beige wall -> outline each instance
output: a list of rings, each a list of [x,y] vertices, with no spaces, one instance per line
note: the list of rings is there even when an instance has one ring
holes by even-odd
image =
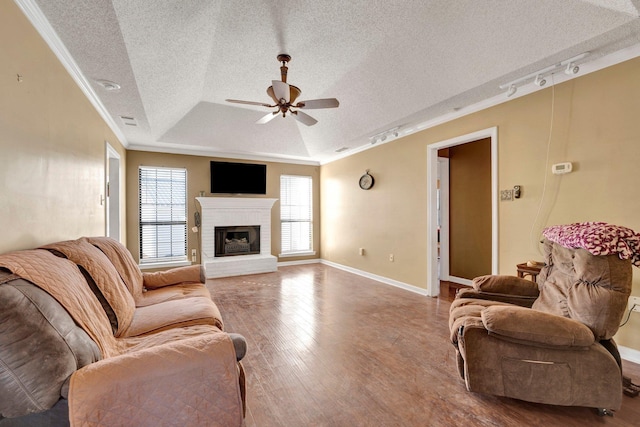
[[[322,258],[426,289],[426,231],[427,211],[426,176],[426,147],[430,144],[496,126],[498,130],[498,175],[500,189],[522,185],[522,198],[512,202],[499,203],[499,271],[503,274],[515,274],[515,264],[531,259],[541,259],[537,244],[542,228],[548,225],[597,220],[627,226],[640,232],[640,171],[638,167],[640,159],[640,58],[555,86],[555,108],[549,159],[550,164],[567,161],[574,162],[575,172],[562,176],[551,175],[545,162],[550,129],[551,106],[554,88],[549,88],[325,165],[321,170],[322,227]],[[629,322],[617,335],[619,344],[640,350],[640,316],[633,314]],[[368,168],[376,179],[376,186],[370,191],[359,190],[356,180]],[[640,295],[640,272],[635,267],[633,294]],[[358,246],[367,249],[364,256],[358,256]],[[395,263],[388,260],[388,253],[395,253]],[[542,198],[545,174],[547,178],[547,187]],[[540,215],[535,217],[541,203]]]
[[[468,279],[491,273],[492,238],[491,161],[491,138],[480,140],[449,148],[449,274],[456,277]]]
[[[127,246],[137,260],[139,259],[138,170],[140,166],[175,167],[187,168],[188,240],[188,251],[189,257],[193,248],[198,250],[198,263],[200,258],[199,235],[190,231],[194,225],[194,213],[196,209],[200,210],[195,198],[199,196],[199,191],[205,191],[206,196],[210,196],[210,160],[237,161],[233,160],[198,156],[167,154],[137,151],[128,151],[127,166]],[[280,199],[280,174],[312,176],[313,182],[313,208],[314,212],[313,237],[313,244],[316,256],[280,258],[281,262],[313,258],[318,258],[320,253],[320,206],[319,191],[320,181],[319,166],[300,165],[285,163],[241,161],[247,163],[259,163],[267,165],[267,194],[263,196],[250,196]],[[272,211],[272,242],[271,253],[277,257],[280,253],[280,205],[278,200],[274,205]]]
[[[0,222],[4,233],[0,242],[0,253],[27,248],[54,241],[75,238],[85,235],[105,235],[105,206],[101,204],[101,197],[104,193],[106,155],[105,140],[120,152],[122,164],[126,163],[126,154],[122,146],[45,43],[13,2],[1,1],[0,7]],[[18,74],[22,76],[22,82],[18,82]],[[121,202],[124,212],[124,194]],[[121,177],[124,181],[124,168]]]

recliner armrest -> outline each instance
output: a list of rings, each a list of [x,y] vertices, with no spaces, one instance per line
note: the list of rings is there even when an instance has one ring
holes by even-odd
[[[241,426],[243,422],[243,411],[236,354],[231,340],[226,333],[212,333],[205,335],[181,340],[124,354],[87,365],[72,375],[69,393],[69,414],[72,425],[127,425],[146,426],[167,425],[169,421],[191,426]]]
[[[504,294],[517,296],[538,297],[539,291],[537,283],[519,277],[506,275],[485,275],[473,279],[472,284],[473,288],[479,291],[497,294]]]
[[[497,306],[491,306],[483,310],[481,314],[483,325],[491,335],[502,337],[520,342],[527,342],[537,345],[559,348],[588,347],[596,341],[592,331],[585,325],[575,320],[523,307]]]
[[[202,265],[189,265],[191,266],[178,267],[163,271],[151,272],[147,272],[143,273],[143,286],[148,289],[154,289],[162,287],[184,283],[205,283],[205,280]]]

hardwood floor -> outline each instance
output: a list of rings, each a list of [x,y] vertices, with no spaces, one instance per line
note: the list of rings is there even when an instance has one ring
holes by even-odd
[[[320,264],[280,267],[276,273],[208,280],[207,285],[222,313],[226,331],[242,333],[248,341],[248,353],[243,362],[247,375],[247,427],[290,426],[545,426],[581,426],[588,425],[633,426],[640,424],[640,399],[624,396],[622,408],[612,417],[600,417],[590,408],[549,406],[468,392],[456,370],[454,349],[449,341],[448,320],[449,298],[426,297]],[[625,374],[640,382],[640,366],[625,362]]]

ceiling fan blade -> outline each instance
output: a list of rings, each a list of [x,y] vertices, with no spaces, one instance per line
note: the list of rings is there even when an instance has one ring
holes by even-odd
[[[294,118],[300,122],[308,126],[311,126],[317,123],[317,120],[310,116],[305,113],[298,111],[291,111],[291,114],[292,112]]]
[[[247,101],[238,100],[230,99],[225,99],[226,102],[243,104],[252,105],[262,106],[269,107],[275,107],[275,105],[272,105],[264,103],[259,102]]]
[[[285,100],[285,103],[289,103],[290,99],[290,91],[289,84],[285,83],[281,81],[273,80],[272,84],[275,96],[278,100],[283,99]]]
[[[335,108],[339,106],[339,101],[334,98],[330,98],[326,99],[320,99],[301,101],[296,105],[297,108],[312,109]]]
[[[263,124],[267,123],[277,116],[279,112],[280,111],[276,111],[272,113],[269,113],[257,121],[256,124]]]

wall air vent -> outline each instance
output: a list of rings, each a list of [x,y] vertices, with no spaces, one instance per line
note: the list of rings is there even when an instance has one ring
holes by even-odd
[[[119,116],[123,123],[128,126],[137,126],[137,122],[135,118],[130,116]]]

